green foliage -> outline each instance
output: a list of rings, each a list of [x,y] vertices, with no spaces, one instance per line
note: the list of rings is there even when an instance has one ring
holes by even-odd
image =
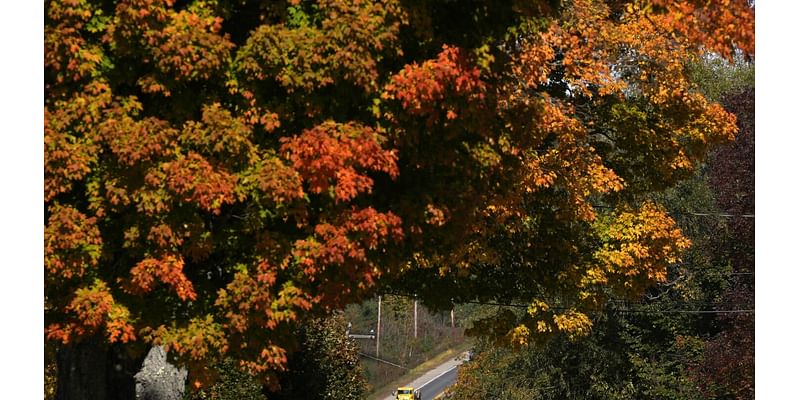
[[[269,399],[294,399],[298,398],[328,400],[355,400],[364,398],[367,387],[359,361],[357,345],[345,335],[347,326],[341,313],[330,318],[313,320],[298,328],[298,339],[300,343],[300,350],[289,361],[286,371],[280,377],[281,390],[271,395]]]
[[[267,400],[267,396],[262,393],[262,385],[254,377],[238,368],[235,360],[229,359],[225,359],[213,367],[213,371],[217,375],[215,383],[208,387],[195,392],[191,391],[186,391],[184,400]]]
[[[215,375],[215,383],[196,392],[187,392],[185,400],[260,400],[293,399],[298,398],[327,400],[344,399],[362,399],[368,386],[363,377],[363,372],[358,362],[358,350],[354,343],[345,336],[346,325],[342,316],[338,314],[330,318],[311,320],[309,324],[297,327],[299,346],[302,350],[295,353],[288,363],[286,371],[280,374],[278,383],[281,390],[268,395],[263,384],[239,367],[235,360],[228,358],[214,365],[212,370]]]
[[[682,350],[663,342],[649,342],[643,345],[654,333],[650,330],[639,330],[636,317],[630,319],[617,312],[610,312],[594,319],[594,333],[589,337],[573,340],[562,336],[553,339],[542,346],[533,346],[515,350],[483,341],[476,348],[478,357],[461,368],[458,383],[446,398],[455,399],[628,399],[698,399],[703,397],[689,379],[686,369],[672,359],[689,356]]]
[[[744,55],[738,54],[732,62],[714,54],[707,54],[697,61],[689,65],[689,73],[693,82],[695,82],[706,97],[714,101],[722,101],[725,96],[738,93],[745,89],[755,87],[755,64],[744,59]]]

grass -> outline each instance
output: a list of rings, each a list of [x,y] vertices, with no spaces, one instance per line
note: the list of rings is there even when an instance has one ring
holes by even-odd
[[[461,344],[453,348],[444,351],[434,356],[410,370],[402,376],[387,384],[372,391],[367,398],[369,400],[378,400],[383,398],[391,393],[398,387],[402,386],[420,377],[430,370],[465,351],[472,347],[471,341],[466,341]]]

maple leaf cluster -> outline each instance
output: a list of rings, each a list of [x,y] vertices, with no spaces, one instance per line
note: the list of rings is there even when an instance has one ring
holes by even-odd
[[[283,138],[281,150],[288,153],[292,166],[309,185],[309,190],[314,193],[321,193],[332,189],[336,201],[349,201],[362,192],[370,192],[374,181],[367,175],[358,171],[356,167],[365,171],[377,171],[386,173],[391,177],[397,177],[396,156],[392,150],[382,150],[379,142],[380,136],[370,128],[352,124],[337,124],[331,121],[326,122],[312,129],[304,131],[300,136],[292,138]]]
[[[415,64],[407,65],[398,73],[392,77],[390,82],[385,87],[381,98],[386,99],[399,100],[403,110],[412,115],[430,115],[428,121],[429,125],[440,119],[442,111],[447,120],[457,119],[461,113],[467,114],[471,111],[469,106],[478,107],[483,99],[486,85],[480,78],[480,71],[477,66],[470,64],[462,49],[449,47],[445,44],[435,60],[428,60],[419,65]],[[445,104],[444,100],[455,103],[452,99],[462,97],[467,107],[456,107],[457,103],[440,109]]]

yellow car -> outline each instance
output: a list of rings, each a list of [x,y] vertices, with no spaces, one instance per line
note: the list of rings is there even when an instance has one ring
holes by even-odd
[[[419,400],[420,397],[418,392],[415,392],[412,387],[400,387],[394,392],[394,396],[395,400]]]

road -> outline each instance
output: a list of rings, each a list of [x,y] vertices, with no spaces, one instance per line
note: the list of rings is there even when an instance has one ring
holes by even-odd
[[[438,395],[443,392],[445,388],[455,383],[457,377],[458,365],[456,365],[439,376],[433,379],[419,388],[421,396],[421,400],[431,400]]]
[[[463,357],[451,359],[430,370],[420,377],[402,386],[409,386],[419,390],[421,394],[421,400],[431,400],[436,396],[442,393],[446,387],[450,386],[455,382],[459,365],[463,362]],[[387,396],[381,400],[393,400],[393,397]]]

